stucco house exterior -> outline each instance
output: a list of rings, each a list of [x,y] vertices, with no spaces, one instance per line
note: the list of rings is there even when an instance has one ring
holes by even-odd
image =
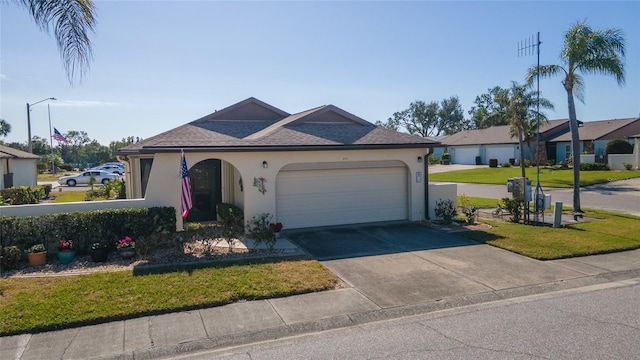
[[[629,141],[629,143],[634,144],[633,135],[640,133],[640,117],[635,118],[616,119],[597,121],[583,122],[579,128],[580,152],[594,155],[596,161],[604,162],[606,147],[609,141],[617,139],[621,139]],[[571,156],[571,134],[567,133],[549,140],[549,143],[554,145],[556,152],[555,156],[558,161],[563,161]]]
[[[4,145],[0,145],[0,172],[2,175],[0,178],[0,189],[3,189],[15,186],[37,186],[37,167],[36,163],[40,156],[8,147]]]
[[[245,220],[262,213],[273,214],[273,221],[283,222],[285,229],[407,219],[414,221],[425,219],[425,205],[428,201],[426,157],[430,148],[438,143],[431,140],[378,127],[333,105],[322,106],[292,115],[252,97],[236,104],[119,150],[118,158],[126,164],[127,195],[131,198],[143,198],[151,206],[174,206],[179,212],[181,196],[181,179],[180,175],[181,151],[185,153],[191,179],[194,205],[186,221],[216,220],[216,204],[223,202],[236,204],[244,210]],[[177,214],[179,229],[183,219]]]
[[[458,164],[476,164],[476,157],[479,157],[480,164],[488,164],[489,159],[496,158],[499,165],[512,159],[519,159],[520,153],[518,138],[511,136],[509,124],[482,129],[465,130],[446,137],[440,140],[441,144],[436,148],[435,153],[440,155],[444,152],[449,152],[451,156],[451,163]],[[540,123],[540,138],[541,158],[546,159],[549,152],[547,140],[569,131],[569,122],[566,118]],[[530,157],[535,160],[536,140],[531,142],[531,150],[534,155]],[[525,141],[525,159],[529,159],[529,146]]]

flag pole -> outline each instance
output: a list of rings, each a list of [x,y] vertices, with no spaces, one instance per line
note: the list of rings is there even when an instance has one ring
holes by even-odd
[[[56,174],[53,145],[53,137],[51,119],[50,109],[50,105],[49,103],[47,104],[48,110],[48,118],[50,134],[50,142],[51,156],[52,170],[51,170],[53,174]]]

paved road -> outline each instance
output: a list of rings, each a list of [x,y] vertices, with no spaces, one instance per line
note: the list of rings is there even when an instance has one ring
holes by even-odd
[[[432,359],[491,359],[629,359],[638,358],[640,338],[640,286],[637,279],[626,282],[612,283],[555,293],[494,302],[485,304],[357,326],[298,337],[175,357],[174,359],[387,359],[409,358]]]

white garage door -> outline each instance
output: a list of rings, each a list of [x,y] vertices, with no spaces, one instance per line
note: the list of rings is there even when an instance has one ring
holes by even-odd
[[[515,145],[504,145],[500,146],[494,145],[492,146],[486,146],[486,158],[489,159],[493,158],[498,159],[498,165],[499,165],[505,162],[508,162],[510,158],[515,158]]]
[[[287,228],[297,228],[407,219],[407,171],[405,166],[385,167],[370,167],[331,169],[293,170],[283,170],[278,174],[276,188],[277,194],[276,217]]]
[[[464,164],[475,165],[475,157],[479,155],[477,146],[470,147],[466,147],[456,146],[453,150],[452,162],[456,164]]]

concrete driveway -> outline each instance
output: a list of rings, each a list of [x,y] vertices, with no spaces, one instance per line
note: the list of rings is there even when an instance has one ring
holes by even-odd
[[[379,307],[384,308],[414,304],[451,297],[457,297],[562,280],[584,276],[582,272],[572,270],[555,263],[538,261],[487,245],[479,244],[455,235],[436,231],[418,224],[404,222],[342,227],[321,228],[287,231],[287,238],[310,255],[318,259],[329,269]]]

